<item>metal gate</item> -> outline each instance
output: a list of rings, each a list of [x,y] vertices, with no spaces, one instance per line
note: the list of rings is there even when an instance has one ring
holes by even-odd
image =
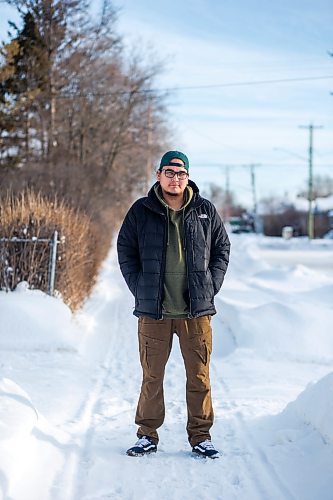
[[[34,237],[28,238],[14,237],[10,238],[0,237],[0,290],[10,291],[15,289],[19,282],[26,281],[30,288],[42,290],[50,295],[54,295],[55,288],[58,246],[60,242],[58,238],[58,231],[55,230],[51,238],[42,238]]]

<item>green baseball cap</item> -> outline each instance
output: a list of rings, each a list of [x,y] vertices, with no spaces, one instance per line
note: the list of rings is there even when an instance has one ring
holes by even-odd
[[[184,163],[184,167],[188,172],[189,168],[189,161],[187,156],[183,153],[179,151],[167,151],[162,157],[160,163],[160,170],[163,166],[164,167],[169,165],[171,160],[176,158],[182,160]]]

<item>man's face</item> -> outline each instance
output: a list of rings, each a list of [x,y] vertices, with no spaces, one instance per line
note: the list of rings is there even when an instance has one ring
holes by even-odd
[[[182,172],[187,173],[182,160],[177,158],[171,160],[172,165],[162,167],[162,171],[157,171],[157,179],[160,183],[163,192],[171,196],[182,196],[186,187],[188,183],[188,175],[184,179],[180,179],[176,174],[172,178],[167,176],[165,172],[171,170],[174,172]]]

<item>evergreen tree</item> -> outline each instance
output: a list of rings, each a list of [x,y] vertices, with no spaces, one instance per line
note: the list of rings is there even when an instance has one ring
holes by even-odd
[[[21,125],[21,129],[11,134],[11,138],[17,145],[15,149],[17,158],[21,155],[21,147],[24,143],[25,157],[26,162],[31,155],[31,141],[33,137],[34,157],[39,159],[50,160],[52,150],[56,143],[55,130],[57,86],[58,81],[57,69],[62,59],[66,58],[70,47],[74,47],[79,38],[75,22],[86,15],[86,2],[81,0],[10,0],[6,2],[16,7],[21,15],[23,22],[23,27],[20,31],[14,24],[10,23],[16,32],[16,36],[2,48],[3,59],[0,71],[6,74],[10,73],[8,79],[1,78],[2,84],[1,94],[11,105],[11,117]],[[17,49],[13,59],[13,48]],[[82,23],[78,25],[82,29]]]
[[[7,161],[10,157],[12,164],[27,162],[33,153],[31,145],[33,139],[35,143],[35,153],[37,153],[35,135],[38,128],[40,106],[47,88],[48,62],[45,47],[37,26],[32,15],[28,12],[23,19],[23,27],[20,31],[15,25],[11,25],[16,31],[16,37],[2,47],[3,62],[0,67],[1,83],[0,91],[1,107],[1,141],[3,148],[2,159]]]

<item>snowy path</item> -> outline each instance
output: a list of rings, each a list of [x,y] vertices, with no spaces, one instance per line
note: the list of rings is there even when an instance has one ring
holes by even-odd
[[[132,298],[124,286],[114,256],[98,290],[85,312],[89,315],[89,306],[93,312],[100,339],[100,352],[96,357],[102,356],[102,362],[97,366],[93,388],[87,395],[83,412],[71,431],[73,436],[80,434],[78,442],[79,453],[74,452],[64,466],[64,490],[60,489],[56,500],[64,499],[73,500],[135,499],[142,497],[146,499],[166,498],[179,499],[248,499],[255,500],[296,499],[285,478],[281,476],[268,456],[261,441],[251,429],[251,419],[280,412],[308,383],[309,371],[301,364],[295,376],[295,361],[275,361],[273,369],[270,360],[254,359],[254,353],[246,350],[232,353],[225,359],[221,356],[212,358],[212,382],[216,420],[213,430],[213,438],[223,452],[222,460],[206,463],[192,458],[186,436],[185,376],[176,336],[167,369],[165,383],[166,421],[160,432],[161,439],[158,454],[139,460],[124,456],[124,450],[134,442],[136,429],[133,420],[141,379],[137,350],[136,319],[131,316]],[[220,337],[217,343],[223,343],[223,330],[225,326],[219,318],[215,319],[214,337]],[[328,367],[317,365],[314,370],[317,376],[328,373]],[[295,381],[289,380],[292,372]]]
[[[213,319],[213,351],[211,369],[215,422],[212,432],[213,441],[223,454],[220,460],[206,461],[192,457],[186,434],[185,374],[176,335],[165,378],[166,421],[160,431],[158,454],[140,459],[125,456],[125,451],[136,439],[134,415],[141,382],[136,330],[137,320],[132,314],[133,300],[120,275],[114,250],[110,254],[94,292],[77,321],[82,338],[78,352],[67,348],[0,351],[0,365],[4,376],[14,380],[27,391],[39,413],[39,419],[25,447],[16,453],[8,447],[11,463],[2,468],[0,456],[0,500],[157,500],[313,500],[332,500],[333,482],[331,471],[333,448],[318,431],[298,417],[288,403],[294,401],[310,382],[316,381],[332,371],[333,348],[324,324],[312,343],[311,333],[322,315],[331,322],[333,315],[330,299],[333,283],[302,268],[290,272],[281,272],[250,259],[238,239],[234,252],[234,263],[222,294],[216,298],[218,313]],[[251,246],[250,240],[244,240],[244,245]],[[318,313],[315,317],[313,305]]]

